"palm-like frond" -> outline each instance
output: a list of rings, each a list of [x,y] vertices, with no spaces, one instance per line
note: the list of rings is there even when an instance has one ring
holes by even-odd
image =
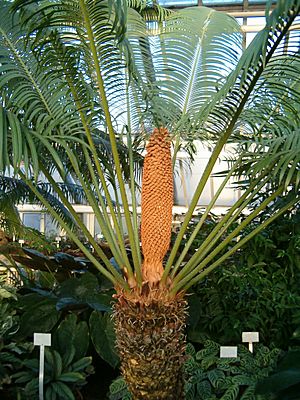
[[[258,33],[239,61],[236,69],[229,76],[226,83],[222,86],[216,95],[200,110],[199,114],[195,114],[191,120],[190,130],[203,129],[206,134],[214,135],[218,137],[225,132],[228,137],[232,133],[232,128],[238,119],[247,101],[266,67],[270,62],[288,29],[297,14],[299,10],[299,4],[294,1],[289,1],[283,2],[279,1],[276,11],[268,18],[266,27]],[[279,20],[277,18],[281,12]]]
[[[81,74],[81,79],[86,80],[85,73],[93,84],[97,88],[97,69],[100,69],[109,102],[112,109],[116,107],[121,98],[123,84],[122,73],[124,66],[121,56],[126,23],[126,13],[127,5],[125,0],[88,2],[84,1],[64,0],[50,5],[46,2],[40,2],[38,7],[33,10],[31,8],[31,1],[14,2],[14,8],[23,7],[23,23],[29,23],[33,30],[38,36],[50,30],[55,30],[61,41],[72,49],[65,56],[63,62],[69,64],[73,52],[76,62],[81,61],[76,66],[76,74]],[[43,52],[46,43],[37,40],[36,47],[42,46]],[[101,105],[101,95],[98,91],[98,100]],[[115,39],[118,38],[119,45]],[[51,53],[46,56],[51,57]]]
[[[205,107],[201,110],[191,126],[192,131],[203,127],[208,134],[220,138],[215,146],[211,157],[197,187],[184,221],[173,248],[166,267],[164,278],[165,280],[170,270],[179,246],[180,241],[185,231],[194,209],[203,190],[218,156],[224,145],[228,140],[246,103],[259,79],[265,67],[269,63],[277,48],[300,9],[300,4],[296,1],[278,2],[276,11],[267,18],[267,25],[257,36],[242,56],[235,71],[229,76],[227,82]],[[189,264],[183,268],[176,279],[177,291],[190,279],[193,283],[205,275],[202,270],[212,261],[213,256],[224,247],[218,247],[205,259],[196,261],[203,248],[198,250]],[[268,202],[263,203],[264,207],[283,191],[284,187],[282,186],[269,197]],[[240,211],[238,203],[229,210],[228,217],[236,215],[231,222],[237,217],[236,210]],[[229,243],[236,235],[229,234],[228,241],[222,243]],[[194,267],[199,263],[198,267],[192,272],[187,272]],[[245,197],[244,208],[250,200]],[[201,226],[201,222],[196,228],[195,233]],[[257,183],[250,189],[255,190]],[[253,212],[250,219],[256,217]],[[210,266],[207,272],[214,268]],[[214,263],[214,267],[220,264]],[[264,177],[262,173],[260,180]],[[212,247],[208,246],[207,251]],[[239,230],[235,232],[237,236]]]
[[[35,230],[24,225],[21,220],[16,205],[8,201],[3,204],[0,198],[0,210],[1,208],[0,217],[0,229],[2,229],[8,237],[13,238],[13,237],[18,238],[26,238],[26,240],[33,240],[39,242],[43,242],[43,238],[39,232]]]
[[[248,100],[245,107],[240,116],[238,123],[232,136],[232,141],[245,141],[253,136],[262,137],[281,136],[295,127],[299,126],[300,121],[299,116],[300,84],[300,77],[299,79],[300,67],[299,38],[298,32],[292,31],[287,36],[288,42],[288,46],[283,42],[278,48],[275,54],[265,68],[258,82],[254,91]]]
[[[300,88],[300,76],[299,32],[292,31],[288,33],[289,46],[283,41],[264,70],[237,123],[231,139],[238,144],[237,153],[242,155],[239,173],[251,179],[267,167],[273,165],[270,180],[277,185],[284,184],[286,189],[291,183],[297,191],[299,183],[299,136],[300,120],[299,116]]]
[[[37,5],[31,0],[16,0],[16,18],[21,12],[28,44],[16,53],[27,67],[26,54],[33,58],[33,69],[26,68],[35,79],[33,87],[40,106],[47,105],[40,117],[31,106],[29,88],[23,98],[12,74],[9,57],[21,42],[17,41],[4,56],[7,60],[0,78],[9,83],[1,92],[3,104],[0,150],[4,155],[2,169],[11,164],[35,197],[42,203],[101,272],[119,286],[129,290],[128,284],[112,266],[74,211],[67,193],[53,177],[49,168],[51,161],[62,178],[68,173],[82,189],[86,199],[91,206],[115,258],[131,280],[136,279],[138,285],[142,284],[138,228],[136,210],[131,217],[123,174],[129,174],[132,199],[135,197],[132,139],[131,133],[147,132],[154,125],[168,127],[175,137],[175,156],[180,146],[180,138],[207,137],[217,141],[211,158],[197,189],[167,264],[163,278],[165,283],[170,273],[174,280],[173,293],[199,280],[210,270],[216,267],[216,257],[224,247],[215,246],[222,233],[227,235],[222,245],[229,243],[239,235],[241,229],[282,193],[294,178],[284,175],[268,198],[238,228],[231,232],[230,228],[261,188],[267,183],[269,167],[261,170],[258,176],[254,175],[251,184],[204,245],[181,270],[180,259],[171,270],[179,244],[214,165],[223,147],[238,124],[243,110],[255,87],[260,87],[261,93],[271,93],[272,99],[266,106],[273,110],[275,99],[284,93],[271,84],[279,68],[272,61],[277,48],[300,8],[298,0],[279,1],[276,10],[267,20],[267,25],[241,57],[241,37],[237,23],[231,17],[203,8],[164,14],[167,20],[161,25],[159,11],[153,26],[146,25],[145,18],[150,18],[146,11],[149,2],[137,1],[127,2],[136,9],[128,9],[125,1],[62,0],[51,3],[42,0]],[[51,198],[41,192],[37,181],[32,180],[32,166],[43,173],[55,194],[93,245],[101,263],[83,247],[56,208],[51,203]],[[121,163],[119,140],[119,133],[125,134],[129,146],[128,167]],[[122,212],[125,216],[134,265],[129,262],[123,240]],[[237,162],[225,178],[223,188],[239,166]],[[285,103],[282,113],[296,111]],[[110,189],[110,183],[117,199],[115,208]],[[99,161],[100,149],[104,150],[105,162]],[[207,209],[207,214],[219,195],[219,191]],[[275,168],[279,161],[274,157],[270,166]],[[23,135],[27,141],[19,147],[16,140],[23,140]],[[46,156],[47,164],[40,157],[41,150]],[[201,227],[202,219],[189,240]],[[297,97],[291,90],[284,95]],[[136,10],[146,12],[141,17]],[[23,159],[25,167],[18,166]],[[107,203],[101,198],[104,193]]]
[[[0,177],[0,210],[4,212],[7,204],[13,205],[26,203],[39,205],[44,208],[38,197],[33,193],[25,182],[17,178],[5,177]],[[40,194],[48,201],[51,206],[70,227],[73,231],[76,227],[76,223],[72,215],[60,201],[53,189],[48,183],[42,182],[38,182],[37,187]],[[77,185],[65,183],[61,183],[59,186],[64,193],[68,196],[69,201],[73,203],[74,201],[79,204],[82,203],[86,204],[86,199],[81,187]]]
[[[166,17],[170,15],[172,11],[161,6],[155,1],[151,0],[127,0],[127,4],[129,8],[136,10],[142,16],[145,21],[155,21],[160,22],[165,21]]]
[[[153,121],[158,125],[169,126],[171,132],[177,133],[176,125],[180,124],[181,133],[184,137],[186,114],[198,111],[214,93],[216,93],[220,84],[233,69],[237,63],[241,53],[242,37],[238,23],[232,17],[205,7],[196,7],[169,14],[163,26],[155,24],[153,28],[149,24],[143,32],[143,23],[142,18],[138,24],[136,17],[133,24],[129,18],[128,36],[133,50],[134,63],[144,86],[144,101],[134,86],[131,89],[131,115],[141,115],[133,108],[137,106],[144,111],[143,116],[143,124],[147,124],[147,115],[153,126]],[[140,80],[136,83],[141,84]]]
[[[62,79],[53,79],[52,75],[41,69],[37,59],[32,52],[27,52],[24,46],[25,34],[20,29],[17,16],[11,18],[7,7],[2,7],[1,12],[0,41],[1,67],[0,84],[3,105],[0,110],[0,128],[3,133],[0,146],[1,154],[1,170],[12,164],[17,171],[23,161],[27,171],[30,165],[33,166],[33,172],[37,177],[38,171],[38,153],[44,153],[44,163],[51,160],[49,164],[56,166],[63,176],[64,171],[61,159],[62,154],[59,154],[53,145],[53,135],[62,135],[77,136],[81,134],[77,116],[74,117],[74,107],[68,106],[71,99]]]
[[[50,153],[50,158],[63,173],[62,165],[58,161],[62,154],[56,155],[55,136],[66,137],[73,141],[79,138],[83,138],[85,133],[82,117],[97,140],[96,146],[103,155],[102,159],[107,161],[111,154],[110,143],[106,134],[100,134],[99,126],[103,126],[103,115],[94,81],[91,77],[92,66],[86,63],[84,56],[84,50],[67,40],[63,41],[57,31],[47,30],[47,37],[38,42],[36,38],[31,36],[27,40],[27,46],[31,46],[32,51],[27,51],[25,44],[26,34],[21,31],[18,22],[18,13],[11,19],[8,6],[1,9],[1,27],[0,42],[1,64],[0,83],[4,107],[1,111],[0,129],[4,132],[10,127],[12,148],[4,147],[5,140],[0,144],[2,169],[4,165],[4,161],[8,162],[9,157],[13,157],[13,163],[15,167],[21,163],[20,155],[23,154],[23,160],[27,166],[32,162],[37,170],[37,152]],[[126,151],[120,151],[120,159],[122,163],[126,155]],[[34,138],[32,132],[43,137]],[[28,10],[24,17],[28,17]]]
[[[283,185],[286,190],[291,184],[297,192],[299,188],[300,178],[300,126],[292,131],[288,132],[285,131],[283,135],[276,137],[276,136],[258,139],[257,141],[252,143],[252,148],[242,154],[241,161],[241,165],[238,170],[240,176],[244,176],[250,179],[254,179],[263,172],[261,171],[270,170],[270,166],[272,172],[267,185],[277,186]]]
[[[120,253],[125,257],[125,264],[130,268],[119,224],[122,215],[116,213],[105,175],[109,174],[110,181],[116,186],[114,179],[115,168],[121,170],[121,161],[126,162],[127,155],[126,148],[118,145],[119,141],[115,136],[113,142],[105,140],[105,135],[99,134],[99,128],[106,128],[101,110],[108,96],[102,97],[100,87],[107,90],[107,79],[119,86],[118,79],[113,80],[113,76],[120,76],[119,67],[115,70],[116,64],[123,66],[118,45],[114,39],[117,31],[120,39],[124,28],[123,20],[125,3],[105,2],[90,3],[80,2],[80,9],[77,2],[63,1],[61,7],[54,6],[51,13],[49,4],[41,3],[39,9],[32,9],[30,1],[22,3],[22,14],[23,22],[37,24],[37,29],[26,37],[28,47],[33,51],[28,52],[22,40],[23,34],[16,28],[19,33],[8,50],[6,46],[6,30],[4,29],[2,39],[4,55],[3,81],[9,81],[8,87],[14,98],[2,110],[1,139],[3,144],[0,148],[5,154],[2,170],[12,165],[40,201],[51,209],[53,217],[66,227],[68,227],[58,209],[51,206],[51,200],[43,196],[37,183],[30,180],[33,173],[37,179],[40,171],[45,174],[65,208],[72,214],[75,221],[94,244],[98,253],[110,270],[111,267],[106,257],[77,216],[60,186],[51,176],[51,170],[57,170],[63,180],[66,173],[71,174],[82,187],[89,202],[95,211],[96,217],[107,240],[115,243],[114,251],[119,263],[122,264]],[[13,62],[16,53],[19,57],[21,66],[25,66],[28,73],[24,78],[25,100],[21,104],[14,94],[23,83],[14,81],[8,65]],[[46,122],[32,109],[30,101],[30,90],[26,86],[27,75],[34,84],[33,89],[39,93],[38,100],[47,105]],[[104,193],[117,231],[119,246],[101,193]],[[16,138],[24,138],[29,142],[28,146],[16,142]],[[25,57],[21,57],[28,53],[32,59],[27,65]],[[105,25],[96,21],[99,17],[107,19]],[[111,57],[112,68],[104,67]],[[15,160],[15,150],[18,155],[22,153],[22,159]],[[48,93],[49,105],[43,93],[44,91]],[[55,29],[60,23],[64,25],[63,29]],[[2,86],[3,92],[7,98],[6,87]],[[18,129],[11,122],[11,114]],[[11,24],[6,29],[10,36]],[[52,89],[57,93],[56,97],[52,96]],[[24,168],[20,169],[21,161],[24,161]],[[55,114],[49,106],[53,103]],[[110,155],[117,154],[118,161]],[[125,176],[121,172],[119,182]],[[80,170],[80,163],[86,167]],[[62,23],[68,19],[69,25]],[[43,161],[39,154],[45,155]],[[127,220],[129,215],[127,206]],[[110,138],[113,133],[110,129]],[[19,46],[20,50],[14,51]],[[71,8],[73,13],[69,15]],[[101,166],[101,158],[104,162]]]

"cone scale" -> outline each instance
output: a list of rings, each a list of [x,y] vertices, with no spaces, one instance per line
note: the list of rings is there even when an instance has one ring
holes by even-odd
[[[121,361],[121,371],[134,400],[184,400],[184,390],[182,368],[183,367],[186,341],[185,334],[185,325],[187,310],[187,304],[182,293],[171,297],[169,291],[170,281],[163,287],[160,283],[163,272],[163,259],[170,246],[172,219],[173,193],[173,178],[170,140],[167,129],[162,128],[154,130],[146,147],[147,153],[144,160],[142,187],[142,196],[141,237],[143,257],[142,271],[143,283],[141,288],[134,286],[129,293],[117,289],[116,300],[113,316],[115,325],[116,337],[116,345]]]
[[[142,268],[143,280],[152,283],[158,282],[161,278],[163,273],[163,267],[162,262],[164,257],[170,246],[172,219],[173,195],[173,178],[171,153],[169,135],[167,129],[162,128],[160,129],[155,129],[146,148],[147,152],[144,161],[141,200],[141,237],[142,249],[144,260]]]

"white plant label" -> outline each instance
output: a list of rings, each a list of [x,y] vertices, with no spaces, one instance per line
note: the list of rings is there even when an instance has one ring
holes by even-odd
[[[36,346],[40,346],[40,353],[39,374],[39,400],[44,400],[43,388],[44,374],[44,364],[45,346],[51,346],[51,334],[41,333],[34,333],[34,345]]]
[[[243,332],[242,335],[242,342],[247,342],[249,346],[249,350],[252,354],[253,352],[253,343],[255,343],[259,342],[259,332]]]
[[[220,358],[236,358],[237,356],[237,346],[221,346],[220,349]]]
[[[34,333],[34,345],[37,346],[51,346],[51,334],[43,333]]]

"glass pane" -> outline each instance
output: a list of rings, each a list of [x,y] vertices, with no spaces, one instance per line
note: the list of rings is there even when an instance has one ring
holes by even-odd
[[[202,2],[204,6],[223,5],[230,5],[243,4],[243,0],[203,0],[203,2]]]
[[[95,224],[94,227],[94,237],[99,240],[102,239],[101,229],[99,224],[97,218],[95,218],[94,223]]]
[[[177,7],[186,6],[193,6],[198,4],[198,0],[159,0],[159,4],[166,7],[171,6],[179,6]]]
[[[23,216],[23,222],[25,226],[36,229],[36,230],[40,230],[40,224],[41,214],[39,213],[24,213]]]
[[[53,220],[50,215],[46,214],[45,215],[45,235],[47,236],[51,236],[55,237],[59,235],[60,229],[57,225]]]
[[[254,26],[252,25],[256,25],[265,26],[266,20],[265,22],[265,17],[248,17],[247,20],[247,25]]]
[[[246,35],[246,47],[248,47],[248,46],[254,38],[255,37],[257,33],[255,32],[248,32]]]
[[[248,3],[251,4],[266,4],[266,0],[248,0]],[[276,0],[273,0],[272,3],[276,3]]]

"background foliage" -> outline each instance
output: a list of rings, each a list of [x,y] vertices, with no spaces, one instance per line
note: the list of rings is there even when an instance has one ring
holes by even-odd
[[[296,209],[280,218],[251,240],[223,267],[215,271],[193,289],[190,299],[190,321],[188,334],[191,341],[202,340],[203,334],[223,344],[239,343],[242,331],[259,331],[261,340],[267,345],[272,345],[284,349],[288,347],[289,341],[297,325],[297,317],[300,311],[300,285],[300,249],[299,245],[300,235],[300,210]],[[209,229],[214,223],[212,218],[207,223]],[[199,235],[197,239],[200,243],[203,239],[203,236]],[[260,224],[259,219],[254,224]],[[199,245],[196,240],[195,246]]]

